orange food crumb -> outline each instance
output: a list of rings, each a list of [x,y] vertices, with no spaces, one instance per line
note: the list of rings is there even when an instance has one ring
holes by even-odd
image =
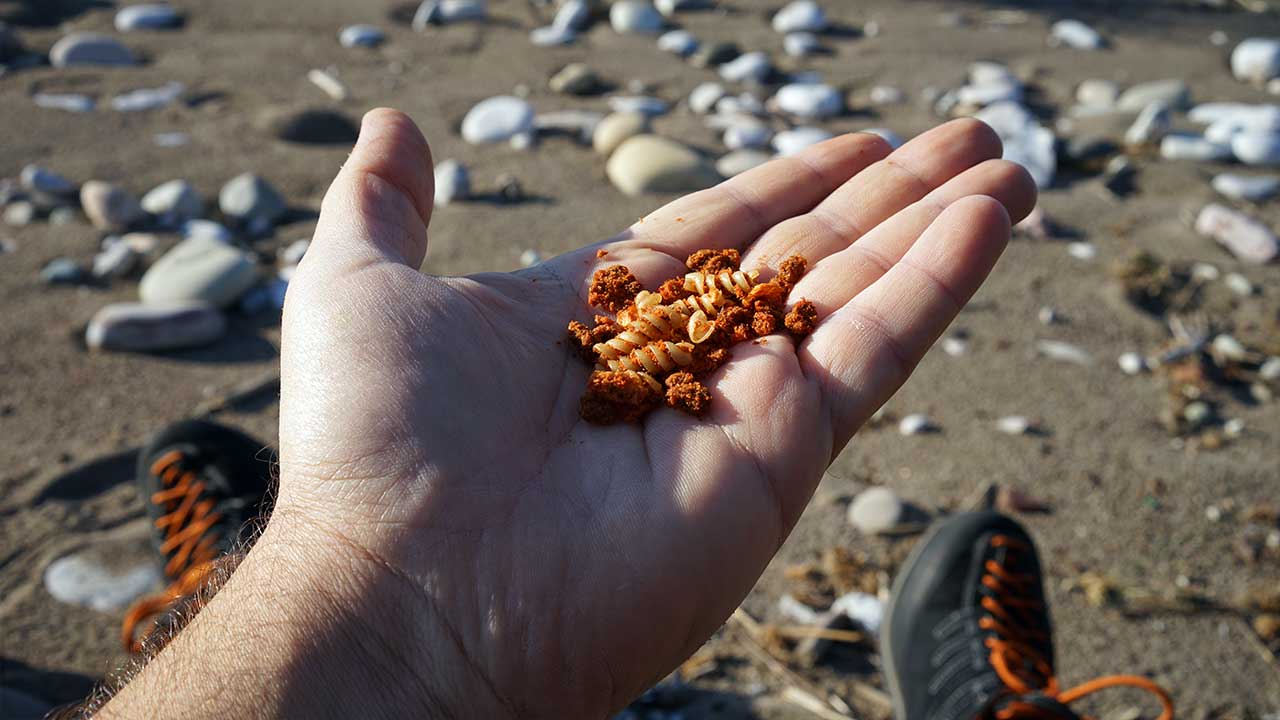
[[[603,249],[598,249],[596,253],[596,258],[603,258],[609,255],[607,250]]]
[[[621,422],[634,422],[658,405],[662,400],[662,395],[643,379],[639,373],[627,371],[616,372],[608,371],[598,371],[592,373],[588,380],[587,389],[580,402],[580,416],[592,424],[606,425]]]
[[[784,322],[787,329],[797,338],[806,336],[812,333],[817,323],[817,308],[811,301],[801,300],[786,316]]]
[[[658,291],[661,296],[664,303],[669,303],[689,296],[692,292],[685,290],[684,278],[672,278],[663,282]]]
[[[615,313],[621,310],[644,288],[626,266],[616,265],[596,271],[589,289],[588,302],[594,306]]]
[[[785,303],[787,291],[783,286],[773,281],[759,284],[750,290],[743,304],[757,311],[779,308]]]
[[[772,334],[777,331],[778,323],[778,318],[773,312],[765,311],[756,311],[753,317],[751,327],[753,334],[758,337]]]
[[[704,417],[710,409],[712,398],[710,391],[703,385],[696,381],[670,387],[666,393],[666,402],[667,406],[697,417]]]
[[[696,382],[696,378],[692,373],[685,371],[678,371],[667,377],[665,384],[668,389],[676,387],[680,385],[688,384]]]
[[[802,256],[796,255],[788,258],[780,264],[777,277],[777,281],[783,288],[788,289],[792,288],[803,276],[807,271],[807,261]]]
[[[739,251],[735,249],[714,250],[710,249],[697,250],[687,258],[686,265],[691,271],[700,272],[716,273],[726,270],[738,270],[741,259]]]

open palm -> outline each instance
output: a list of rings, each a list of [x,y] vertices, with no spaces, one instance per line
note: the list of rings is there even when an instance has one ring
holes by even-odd
[[[389,633],[446,643],[467,668],[459,677],[516,714],[601,715],[622,705],[681,661],[718,627],[751,587],[793,526],[826,466],[862,423],[898,388],[991,269],[1009,238],[1010,218],[1021,219],[1035,203],[1035,187],[1021,168],[1001,160],[996,135],[977,121],[949,122],[894,151],[870,133],[839,137],[670,203],[616,237],[519,272],[443,279],[420,273],[433,197],[430,151],[410,119],[387,110],[367,116],[360,142],[326,197],[316,237],[288,292],[283,337],[280,515],[305,518],[341,551],[381,569],[377,592],[399,593],[429,621],[408,613]],[[815,301],[822,321],[812,336],[797,344],[784,334],[732,348],[733,359],[706,380],[715,398],[710,415],[700,420],[663,407],[638,424],[597,427],[578,418],[578,403],[588,371],[564,342],[567,321],[591,317],[585,299],[595,269],[625,263],[648,288],[682,272],[685,255],[706,247],[742,249],[744,268],[773,268],[788,255],[804,255],[812,268],[791,295]]]

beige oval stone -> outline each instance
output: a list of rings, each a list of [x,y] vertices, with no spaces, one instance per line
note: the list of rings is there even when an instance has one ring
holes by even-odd
[[[92,180],[83,185],[80,192],[81,205],[86,215],[95,227],[109,231],[118,231],[126,228],[143,217],[144,213],[139,201],[129,192],[118,186],[102,181]]]
[[[648,127],[648,118],[643,114],[635,112],[617,112],[607,116],[597,124],[592,137],[592,145],[596,152],[605,156],[611,155],[615,149],[628,139],[646,131]]]
[[[650,192],[691,192],[709,187],[719,182],[721,177],[709,163],[688,147],[673,140],[653,135],[638,135],[627,140],[614,151],[607,164],[607,175],[616,187],[627,195],[637,195]]]
[[[227,328],[225,318],[214,306],[203,302],[182,302],[159,305],[147,305],[140,303],[117,303],[102,308],[92,319],[86,329],[85,341],[90,349],[129,352],[150,352],[198,347],[215,342],[225,334]]]
[[[207,238],[193,237],[179,243],[152,265],[142,277],[139,287],[140,298],[146,305],[190,301],[203,301],[222,308],[233,303],[258,281],[257,267],[246,253],[221,241]]]

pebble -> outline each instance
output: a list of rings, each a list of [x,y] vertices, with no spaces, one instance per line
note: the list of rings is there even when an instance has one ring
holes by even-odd
[[[715,113],[721,117],[729,117],[739,115],[764,115],[766,106],[755,96],[747,91],[736,96],[726,96],[717,101],[715,105]]]
[[[1040,323],[1044,325],[1052,325],[1062,321],[1060,314],[1054,308],[1047,306],[1042,306],[1037,312],[1037,318]]]
[[[246,253],[235,247],[216,240],[194,238],[181,241],[154,263],[143,276],[139,285],[139,294],[143,304],[154,305],[186,301],[203,301],[219,307],[228,307],[258,281],[257,267]]]
[[[90,96],[74,93],[37,93],[32,96],[34,104],[41,108],[83,113],[92,112],[96,106],[96,101]]]
[[[280,249],[277,255],[278,264],[283,267],[289,267],[298,265],[300,263],[308,249],[311,241],[308,238],[299,239]]]
[[[648,116],[642,113],[630,112],[612,113],[605,117],[596,127],[592,137],[592,145],[594,150],[601,155],[609,157],[623,142],[632,137],[646,132],[648,128]]]
[[[1095,30],[1081,21],[1070,19],[1066,19],[1056,22],[1051,26],[1049,42],[1050,46],[1064,46],[1075,49],[1086,50],[1097,50],[1105,47],[1105,42],[1102,36]]]
[[[877,596],[866,593],[855,591],[838,597],[831,605],[830,611],[840,613],[847,617],[869,634],[873,636],[878,636],[885,616],[885,605]]]
[[[1036,340],[1035,347],[1038,353],[1054,360],[1081,365],[1089,365],[1093,364],[1093,358],[1087,351],[1073,344],[1054,340]]]
[[[242,223],[274,223],[285,215],[288,209],[284,200],[276,190],[263,178],[253,173],[244,173],[227,182],[221,189],[219,195],[219,206],[223,214]]]
[[[900,434],[907,436],[922,434],[934,431],[936,427],[932,421],[925,415],[920,413],[906,415],[900,421],[898,427]]]
[[[349,91],[345,84],[334,74],[328,71],[319,68],[309,70],[306,77],[309,81],[332,99],[339,101],[345,100],[349,95]]]
[[[1238,134],[1248,132],[1273,134],[1280,131],[1280,107],[1272,105],[1259,105],[1226,115],[1213,121],[1204,132],[1205,137],[1216,142],[1228,143]]]
[[[571,135],[584,144],[590,144],[594,131],[605,116],[604,113],[582,110],[564,110],[548,113],[537,114],[534,119],[534,132],[539,133],[558,133]]]
[[[185,90],[185,85],[179,82],[171,82],[159,87],[139,89],[120,94],[113,97],[110,102],[112,109],[121,112],[137,112],[158,109],[168,106],[177,100]]]
[[[683,30],[675,30],[662,34],[657,41],[658,49],[683,57],[691,56],[699,47],[698,41],[690,32]]]
[[[723,136],[723,142],[727,148],[731,150],[760,148],[768,146],[772,131],[768,126],[758,121],[752,120],[735,123],[726,129]]]
[[[561,4],[552,21],[552,27],[570,30],[576,32],[584,29],[590,19],[591,9],[588,0],[567,0]]]
[[[719,182],[720,177],[714,168],[688,147],[673,140],[653,135],[637,135],[626,140],[612,153],[606,167],[607,176],[619,190],[630,196],[651,192],[688,192],[703,189]]]
[[[1267,226],[1240,212],[1219,204],[1211,203],[1202,209],[1196,219],[1194,226],[1197,232],[1213,239],[1226,248],[1240,260],[1254,264],[1265,264],[1271,262],[1280,252],[1280,242]]]
[[[858,494],[850,503],[847,513],[848,522],[860,532],[867,535],[879,534],[893,529],[900,525],[906,510],[904,502],[891,490],[884,487],[871,487]]]
[[[737,44],[730,42],[703,43],[690,59],[691,64],[700,68],[708,68],[718,66],[734,59],[741,54]]]
[[[145,194],[141,201],[141,208],[159,219],[160,224],[169,227],[177,227],[188,220],[197,218],[204,213],[205,206],[204,199],[191,183],[180,178],[162,184]]]
[[[989,105],[973,116],[992,127],[1003,141],[1003,159],[1022,165],[1029,172],[1039,188],[1047,188],[1052,182],[1056,169],[1056,139],[1052,131],[1040,125],[1026,109],[1017,103],[1001,102]]]
[[[4,208],[3,217],[5,223],[10,226],[19,227],[28,225],[36,219],[37,212],[34,204],[25,200],[19,200],[10,203]]]
[[[1255,121],[1252,115],[1269,116],[1280,111],[1280,107],[1273,105],[1257,105],[1234,102],[1211,102],[1199,104],[1191,108],[1187,114],[1187,119],[1194,123],[1205,124],[1212,124],[1226,120],[1233,120],[1238,122],[1251,124]]]
[[[882,85],[878,85],[871,88],[868,96],[870,104],[877,105],[883,105],[900,104],[906,100],[906,94],[900,89],[894,86]]]
[[[1232,73],[1239,80],[1260,85],[1280,75],[1280,38],[1248,38],[1239,43],[1232,52],[1230,62]]]
[[[93,180],[84,184],[80,191],[80,202],[85,213],[94,226],[102,230],[114,231],[123,229],[143,218],[144,213],[137,199],[127,191],[120,187],[106,182]]]
[[[561,94],[574,95],[588,95],[597,93],[601,88],[601,81],[598,75],[589,67],[582,63],[570,63],[554,74],[549,80],[550,89]]]
[[[1079,84],[1076,91],[1076,101],[1082,105],[1097,108],[1109,108],[1116,104],[1120,94],[1120,90],[1118,84],[1112,81],[1100,79],[1088,79]]]
[[[111,612],[124,608],[136,599],[158,587],[164,579],[157,565],[149,561],[123,571],[113,571],[104,566],[101,561],[83,550],[52,561],[45,570],[43,579],[46,590],[55,599],[64,603],[86,607],[99,612]]]
[[[519,260],[522,267],[530,267],[543,261],[541,253],[534,249],[526,249],[521,254]]]
[[[576,38],[576,33],[570,29],[553,25],[536,28],[529,33],[530,41],[535,45],[541,47],[551,47],[571,44]]]
[[[793,32],[786,35],[783,42],[784,52],[791,57],[804,57],[819,53],[824,49],[819,39],[815,34],[807,32]]]
[[[610,24],[614,31],[620,34],[656,34],[660,32],[664,22],[662,16],[649,2],[642,0],[619,0],[610,7],[609,16]]]
[[[1161,157],[1170,160],[1211,161],[1221,161],[1230,159],[1232,155],[1231,147],[1227,144],[1213,142],[1200,135],[1188,133],[1169,133],[1161,140],[1160,149]]]
[[[136,58],[130,50],[118,41],[108,36],[83,32],[73,32],[59,39],[49,51],[50,62],[55,67],[61,68],[82,65],[107,66],[127,66],[136,64]]]
[[[1223,173],[1214,177],[1211,182],[1213,189],[1228,198],[1255,202],[1260,202],[1268,199],[1280,191],[1280,177],[1270,176],[1251,176],[1229,173]]]
[[[1034,425],[1029,419],[1024,416],[1007,416],[999,418],[996,422],[996,428],[999,432],[1010,435],[1023,435],[1034,429]]]
[[[423,32],[429,24],[446,24],[471,20],[480,20],[485,18],[487,14],[487,3],[483,0],[427,0],[418,7],[410,26],[417,32]]]
[[[40,274],[42,281],[49,284],[77,284],[84,278],[84,271],[76,262],[68,258],[55,258],[49,262],[41,269]]]
[[[340,44],[347,48],[374,48],[385,42],[386,36],[382,30],[375,26],[364,24],[359,24],[343,28],[339,35]]]
[[[1249,352],[1241,342],[1233,336],[1226,334],[1220,334],[1214,337],[1211,343],[1211,347],[1215,354],[1229,360],[1236,361],[1243,361],[1249,356]]]
[[[232,241],[233,235],[229,229],[217,222],[205,219],[195,219],[184,223],[180,229],[181,236],[185,239],[198,238],[228,243]]]
[[[859,131],[876,135],[886,141],[892,149],[896,149],[902,146],[905,141],[902,137],[892,130],[885,128],[869,128]]]
[[[1182,110],[1189,106],[1191,97],[1189,88],[1185,82],[1179,79],[1168,79],[1137,84],[1122,92],[1115,105],[1120,112],[1139,112],[1153,103],[1162,103],[1172,110]]]
[[[993,82],[984,84],[974,84],[963,86],[956,91],[955,99],[960,105],[969,106],[984,106],[999,102],[1018,102],[1022,100],[1023,93],[1021,84],[1016,82]]]
[[[1191,269],[1191,275],[1192,279],[1198,282],[1212,282],[1218,280],[1221,275],[1219,268],[1213,264],[1202,262],[1197,262],[1192,264]]]
[[[681,11],[711,7],[711,0],[655,0],[655,5],[658,10],[663,16],[670,17]]]
[[[1122,372],[1128,375],[1137,375],[1143,373],[1148,369],[1148,365],[1144,357],[1138,353],[1130,351],[1122,354],[1118,357],[1117,362]]]
[[[148,305],[140,303],[119,303],[108,305],[97,312],[89,322],[85,335],[87,347],[96,350],[131,352],[150,352],[183,349],[204,346],[215,342],[225,335],[227,328],[224,316],[212,305],[202,302],[178,302],[159,305]]]
[[[1253,284],[1242,274],[1233,272],[1226,274],[1223,278],[1223,282],[1226,287],[1234,293],[1243,297],[1248,297],[1253,295],[1255,290]]]
[[[175,10],[167,4],[159,3],[155,4],[145,4],[129,6],[121,9],[115,16],[114,23],[116,30],[120,32],[128,32],[142,30],[158,30],[175,28],[182,24],[182,16]]]
[[[1074,258],[1084,261],[1091,261],[1096,259],[1098,251],[1097,246],[1092,243],[1085,241],[1070,242],[1067,246],[1067,252]]]
[[[784,7],[775,14],[772,19],[772,27],[776,32],[784,34],[799,32],[822,32],[827,28],[828,22],[824,11],[821,6],[811,0],[795,0]]]
[[[969,345],[967,340],[961,337],[953,336],[947,336],[940,341],[941,349],[948,355],[954,357],[964,356],[968,351]]]
[[[843,110],[843,100],[841,94],[833,87],[823,84],[791,84],[780,87],[773,99],[782,112],[807,120],[831,118],[840,114]]]
[[[470,195],[470,181],[469,174],[465,166],[455,160],[449,159],[436,164],[434,170],[434,206],[443,208],[456,200],[466,200]]]
[[[35,164],[29,164],[23,168],[19,175],[19,184],[29,192],[58,196],[73,196],[77,193],[78,187],[74,182],[54,172]]]
[[[102,241],[104,249],[114,244],[124,244],[140,256],[152,256],[159,247],[159,236],[149,233],[128,233],[121,236],[109,236]]]
[[[1126,132],[1124,138],[1126,144],[1136,147],[1158,143],[1169,131],[1172,125],[1171,113],[1166,105],[1160,102],[1153,102],[1143,109]]]
[[[1280,356],[1271,356],[1264,361],[1259,370],[1259,377],[1264,380],[1269,381],[1280,380]]]
[[[968,82],[972,85],[1021,84],[1009,68],[1002,63],[984,60],[971,63],[968,69]]]
[[[1280,133],[1256,132],[1239,132],[1231,138],[1231,151],[1240,162],[1255,166],[1275,166],[1280,165]]]
[[[823,129],[815,127],[803,126],[775,134],[771,144],[780,156],[788,156],[796,154],[808,147],[824,141],[833,137],[831,133]]]
[[[725,81],[743,83],[747,82],[762,83],[773,70],[767,53],[760,51],[754,51],[742,55],[733,60],[719,66],[719,74]]]
[[[688,103],[691,109],[698,114],[706,114],[712,111],[718,101],[726,96],[727,92],[721,84],[714,82],[704,82],[695,87],[690,93]]]
[[[164,132],[153,135],[153,142],[157,147],[166,148],[171,148],[182,147],[188,145],[191,139],[189,134],[182,132]]]
[[[655,97],[645,96],[615,96],[608,99],[608,105],[613,112],[635,112],[651,116],[662,115],[669,111],[671,105],[665,101]]]
[[[718,159],[715,165],[717,172],[722,176],[727,178],[735,176],[768,162],[772,156],[768,153],[751,149],[741,149],[730,152]]]
[[[130,273],[139,263],[140,257],[129,244],[122,242],[116,242],[109,245],[95,256],[92,265],[91,272],[92,276],[98,279],[114,279],[123,277]]]

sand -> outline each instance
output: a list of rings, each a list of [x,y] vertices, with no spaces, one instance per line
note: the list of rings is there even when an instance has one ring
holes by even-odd
[[[1153,350],[1168,337],[1163,323],[1123,302],[1106,268],[1136,248],[1245,274],[1260,290],[1252,298],[1220,299],[1214,319],[1243,338],[1280,345],[1280,280],[1275,267],[1246,267],[1190,229],[1189,216],[1214,197],[1206,179],[1220,166],[1141,159],[1137,193],[1117,200],[1088,179],[1064,175],[1040,202],[1049,215],[1100,250],[1093,263],[1071,259],[1062,242],[1016,239],[983,289],[956,323],[970,335],[970,354],[956,358],[935,350],[887,408],[893,416],[926,411],[942,429],[934,435],[902,438],[892,422],[864,429],[837,460],[793,536],[744,605],[757,619],[776,620],[784,566],[843,544],[887,563],[912,541],[861,538],[844,520],[845,501],[868,484],[884,484],[927,508],[953,508],[989,481],[1017,486],[1048,502],[1053,512],[1022,517],[1041,545],[1056,623],[1059,673],[1066,685],[1111,672],[1146,674],[1172,689],[1182,717],[1242,717],[1280,710],[1280,669],[1248,635],[1248,619],[1228,612],[1125,618],[1066,588],[1086,570],[1165,593],[1181,575],[1212,598],[1232,598],[1249,586],[1280,584],[1280,563],[1245,566],[1231,553],[1239,519],[1207,520],[1209,504],[1274,502],[1280,490],[1277,405],[1233,401],[1223,411],[1249,428],[1243,436],[1215,453],[1180,449],[1156,420],[1165,396],[1158,376],[1125,377],[1114,363],[1120,352]],[[713,75],[656,50],[650,37],[618,37],[602,22],[569,48],[534,49],[526,33],[544,22],[527,2],[492,0],[490,23],[411,32],[399,3],[174,0],[189,20],[179,32],[131,34],[123,39],[150,60],[134,69],[28,69],[0,77],[0,176],[15,176],[25,163],[38,162],[78,181],[105,178],[139,192],[183,176],[211,198],[224,181],[249,169],[267,176],[298,208],[315,210],[347,149],[302,147],[277,141],[261,126],[263,114],[282,107],[337,107],[352,116],[379,105],[398,107],[421,124],[437,159],[455,158],[469,165],[478,192],[492,192],[501,173],[517,177],[529,198],[519,205],[482,200],[437,210],[424,270],[442,274],[514,269],[526,248],[550,255],[609,236],[668,198],[625,198],[606,182],[603,158],[565,138],[546,139],[535,151],[467,146],[455,130],[464,112],[478,100],[526,85],[538,111],[570,108],[605,109],[604,99],[557,97],[545,79],[568,62],[582,61],[619,86],[639,78],[673,102]],[[146,559],[148,526],[131,481],[132,454],[151,433],[236,387],[271,377],[278,362],[278,318],[235,318],[232,336],[209,349],[159,356],[87,354],[76,339],[99,306],[136,297],[135,281],[102,288],[47,287],[37,271],[53,257],[91,258],[100,234],[84,223],[62,226],[0,227],[18,249],[0,257],[0,648],[4,683],[54,703],[70,700],[123,659],[117,640],[120,612],[98,612],[53,601],[40,582],[46,564],[75,547],[114,546],[122,564]],[[1230,45],[1249,35],[1280,35],[1277,16],[1138,2],[1051,3],[1006,28],[985,21],[1018,3],[826,2],[831,16],[851,27],[878,21],[878,38],[830,37],[831,56],[786,59],[766,17],[778,4],[741,0],[716,12],[683,14],[680,23],[699,37],[769,50],[783,69],[811,68],[861,98],[873,83],[900,86],[911,100],[901,105],[857,111],[824,125],[835,132],[884,125],[909,138],[939,121],[917,98],[925,86],[955,87],[973,59],[999,59],[1035,83],[1039,108],[1067,107],[1077,82],[1093,76],[1132,83],[1181,76],[1197,100],[1266,101],[1265,93],[1232,80],[1225,64]],[[808,717],[777,698],[781,683],[743,652],[738,632],[725,629],[709,643],[720,660],[690,717]],[[191,102],[152,112],[76,115],[33,107],[29,94],[63,88],[100,95],[172,81],[186,82]],[[45,50],[67,29],[111,32],[111,10],[65,0],[0,5],[29,48]],[[1045,47],[1048,23],[1065,15],[1085,18],[1111,38],[1113,48],[1097,54]],[[215,416],[274,444],[279,410],[269,389]],[[862,651],[850,666],[828,663],[807,674],[875,718],[874,707],[851,698],[849,678],[878,684],[874,655]],[[655,122],[655,129],[718,155],[717,135],[682,107]],[[378,50],[345,50],[336,43],[339,28],[358,21],[379,24],[390,36]],[[1045,337],[1073,342],[1096,356],[1089,368],[1036,357],[1033,343]],[[308,69],[330,65],[352,90],[352,98],[335,103],[304,79]],[[1011,438],[994,431],[994,418],[1013,413],[1034,417],[1045,433]],[[1110,718],[1142,700],[1123,690],[1082,707]],[[257,246],[265,254],[311,233],[314,222],[301,219]],[[185,148],[157,148],[151,137],[176,130],[191,134]],[[1035,317],[1041,306],[1053,306],[1067,321],[1044,327]],[[1280,210],[1270,204],[1251,211],[1275,227]],[[1207,40],[1211,30],[1225,31],[1232,43],[1220,49]],[[938,18],[958,11],[972,22],[946,27]]]

